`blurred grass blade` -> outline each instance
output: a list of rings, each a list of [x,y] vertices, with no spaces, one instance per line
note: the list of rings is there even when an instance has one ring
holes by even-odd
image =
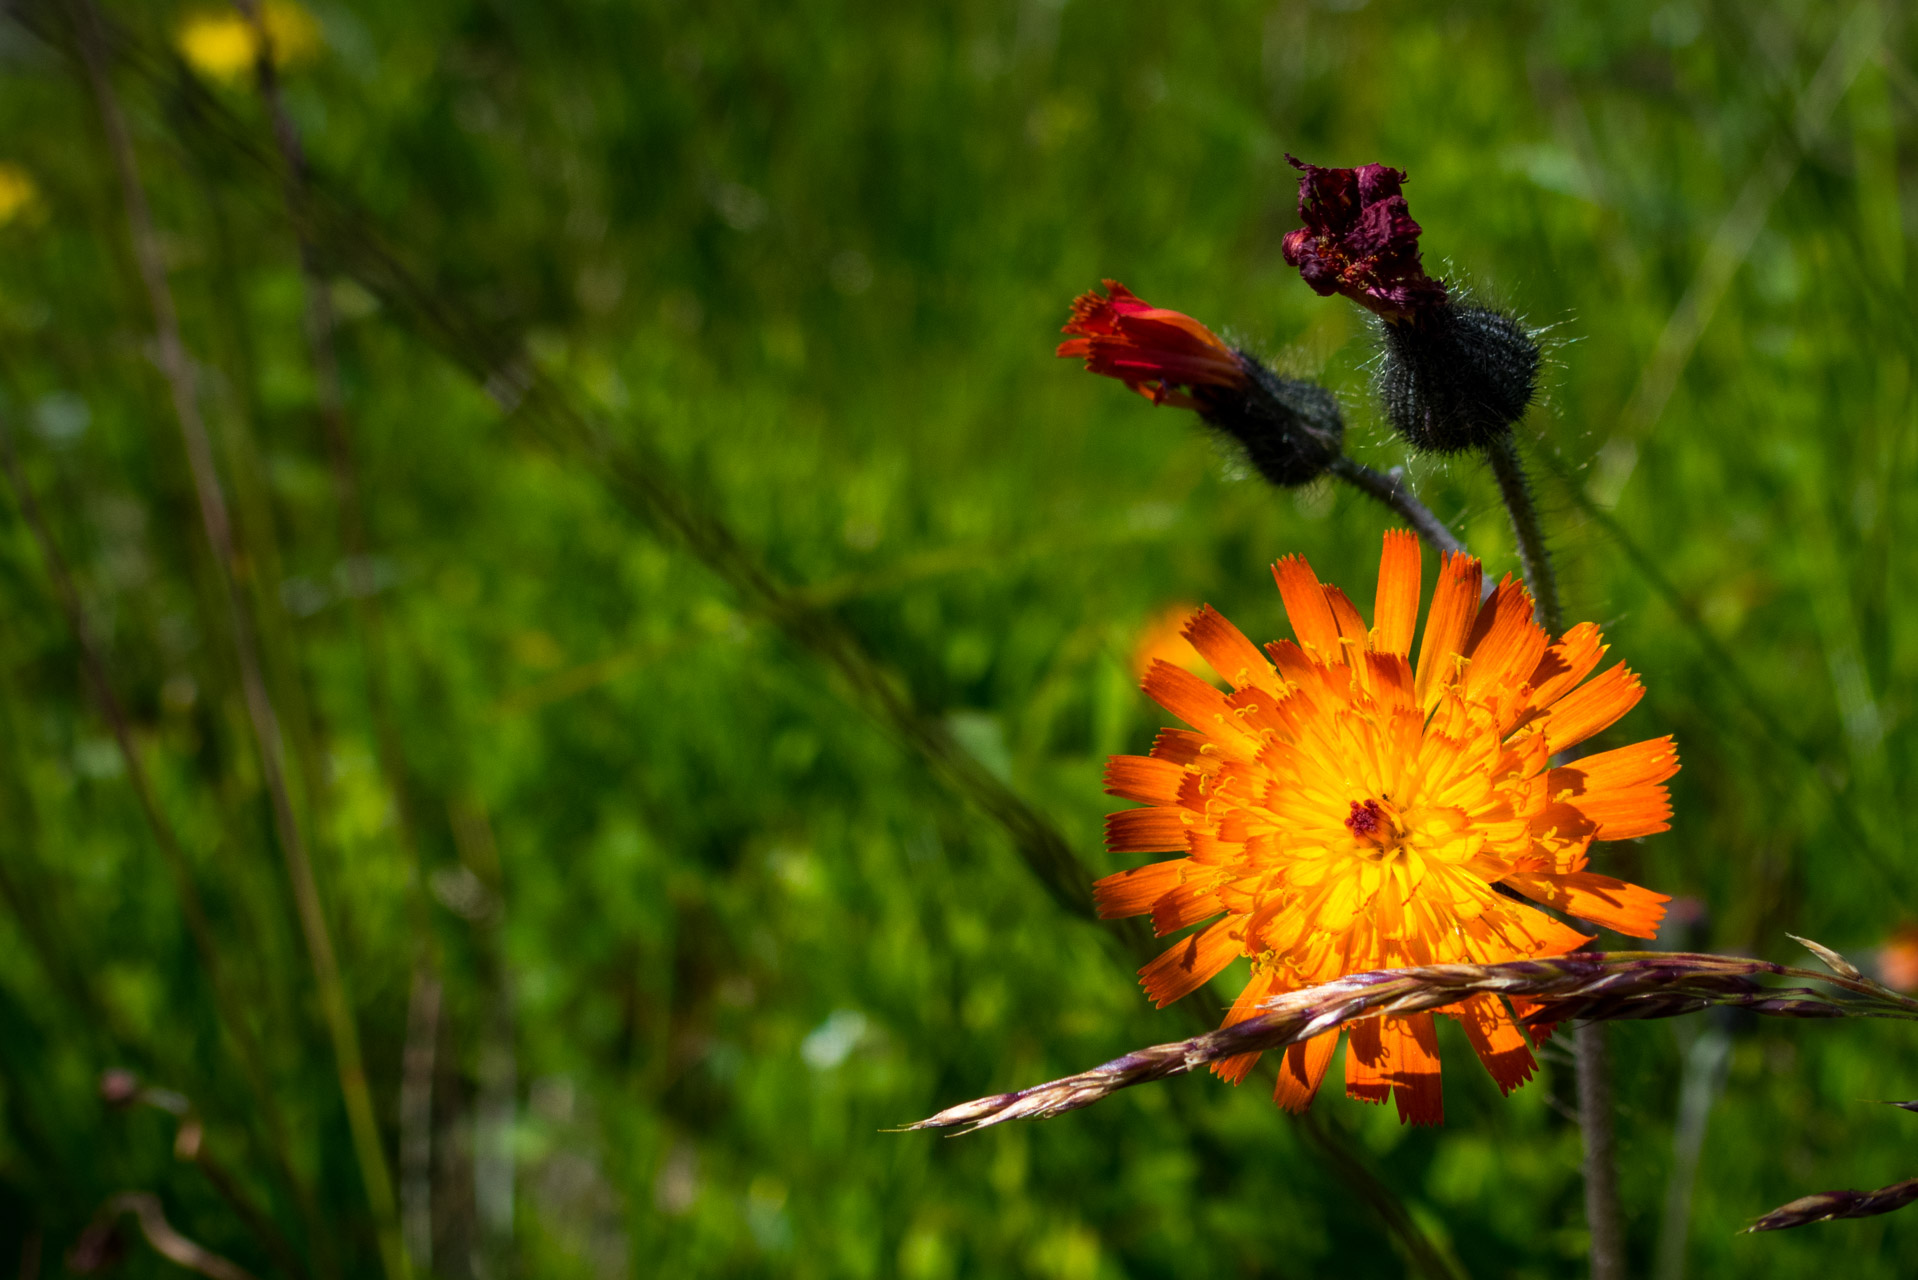
[[[396,1204],[366,1078],[357,1030],[305,842],[289,798],[280,723],[261,667],[258,641],[234,576],[240,561],[195,386],[193,365],[184,343],[159,236],[141,179],[129,128],[109,76],[100,17],[91,0],[67,0],[79,70],[91,90],[119,186],[134,256],[155,328],[158,365],[168,385],[207,540],[221,575],[249,718],[271,799],[274,819],[336,1061],[339,1083],[367,1198],[375,1220],[387,1280],[404,1280],[409,1270],[399,1235]]]

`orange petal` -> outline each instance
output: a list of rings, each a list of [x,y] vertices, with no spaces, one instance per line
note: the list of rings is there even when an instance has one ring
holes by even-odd
[[[1188,847],[1192,860],[1198,864],[1208,866],[1224,866],[1238,861],[1245,855],[1242,844],[1220,840],[1214,833],[1195,827],[1188,831]]]
[[[1498,1085],[1502,1094],[1507,1094],[1530,1079],[1536,1070],[1536,1063],[1520,1031],[1496,997],[1481,993],[1461,1003],[1454,1011],[1478,1057]]]
[[[1557,701],[1545,715],[1543,721],[1550,751],[1554,754],[1589,738],[1613,724],[1636,705],[1643,693],[1638,677],[1621,664],[1616,665]]]
[[[1635,839],[1669,830],[1672,811],[1668,789],[1658,786],[1606,792],[1594,797],[1578,799],[1570,802],[1596,826],[1596,839],[1604,841]]]
[[[1501,883],[1528,897],[1631,937],[1654,938],[1670,897],[1632,884],[1589,872],[1557,873],[1518,872],[1506,876]]]
[[[1181,884],[1154,902],[1152,911],[1154,935],[1164,936],[1217,915],[1226,908],[1213,892],[1221,877],[1221,872],[1209,872],[1195,866],[1192,874]]]
[[[1276,992],[1283,980],[1282,974],[1275,968],[1255,973],[1222,1021],[1222,1027],[1230,1027],[1257,1013],[1259,1004]],[[1260,1059],[1261,1053],[1240,1054],[1214,1063],[1210,1066],[1214,1074],[1228,1083],[1238,1085]]]
[[[1369,687],[1374,699],[1384,707],[1410,709],[1416,705],[1413,699],[1414,688],[1412,672],[1408,660],[1399,652],[1375,652],[1367,655],[1367,667],[1369,674]]]
[[[1494,594],[1483,603],[1462,651],[1471,660],[1464,681],[1469,695],[1504,686],[1515,686],[1535,669],[1549,645],[1546,633],[1534,622],[1534,604],[1522,584],[1508,577]]]
[[[1409,657],[1415,633],[1421,593],[1422,552],[1416,535],[1406,530],[1388,530],[1384,536],[1384,545],[1375,600],[1372,646],[1375,651]]]
[[[1133,868],[1104,877],[1094,883],[1095,902],[1100,919],[1122,918],[1148,912],[1155,901],[1177,887],[1188,864],[1188,859],[1178,858]]]
[[[1236,718],[1232,716],[1222,692],[1198,676],[1160,659],[1155,661],[1142,682],[1143,690],[1168,711],[1196,729],[1206,732],[1222,745],[1241,736]]]
[[[1675,774],[1679,768],[1674,739],[1668,735],[1585,757],[1552,771],[1551,793],[1556,795],[1567,786],[1574,787],[1574,800],[1584,795],[1614,788],[1631,788],[1663,782]]]
[[[1320,669],[1299,645],[1291,641],[1277,641],[1266,645],[1265,650],[1286,682],[1296,685],[1309,682],[1317,684]]]
[[[1568,803],[1553,802],[1531,819],[1533,850],[1517,860],[1516,868],[1522,870],[1568,872],[1582,869],[1588,860],[1588,850],[1596,835],[1596,824],[1581,810]]]
[[[1679,770],[1679,765],[1672,739],[1668,736],[1585,758],[1549,772],[1548,793],[1583,814],[1596,827],[1596,839],[1609,841],[1636,838],[1667,830],[1672,812],[1668,790],[1661,784]]]
[[[1407,1017],[1384,1019],[1383,1038],[1399,1037],[1391,1056],[1397,1060],[1392,1074],[1393,1095],[1401,1122],[1421,1126],[1441,1124],[1443,1120],[1443,1104],[1438,1047],[1435,1027],[1431,1012],[1421,1012]]]
[[[1369,631],[1355,606],[1340,588],[1327,584],[1323,589],[1342,642],[1354,652],[1363,653],[1369,645]]]
[[[1541,1047],[1552,1037],[1560,1023],[1556,1021],[1529,1022],[1525,1021],[1546,1006],[1542,1002],[1521,997],[1510,997],[1510,1005],[1533,1045]]]
[[[1593,940],[1536,908],[1512,898],[1497,895],[1479,916],[1459,922],[1461,938],[1473,963],[1495,963],[1524,957],[1565,955]]]
[[[1336,1029],[1321,1034],[1307,1041],[1288,1046],[1278,1071],[1278,1078],[1274,1093],[1274,1101],[1285,1110],[1296,1114],[1309,1106],[1320,1086],[1340,1037]]]
[[[1119,754],[1110,758],[1104,773],[1107,794],[1144,804],[1169,805],[1177,803],[1180,785],[1185,776],[1185,770],[1179,765],[1167,760]]]
[[[1228,916],[1174,946],[1139,970],[1142,985],[1157,1007],[1162,1008],[1196,989],[1225,968],[1240,953],[1239,941],[1228,932],[1236,919]]]
[[[1203,607],[1188,620],[1183,629],[1184,636],[1219,676],[1238,690],[1252,685],[1270,686],[1275,683],[1272,667],[1263,654],[1232,624],[1208,605]]]
[[[1106,845],[1114,853],[1138,853],[1184,851],[1187,847],[1186,833],[1188,829],[1180,810],[1169,808],[1154,807],[1112,813],[1106,820]]]
[[[1339,630],[1322,587],[1304,556],[1295,555],[1282,558],[1272,568],[1290,622],[1300,645],[1322,661],[1335,663],[1340,658]]]
[[[1151,752],[1151,757],[1183,766],[1196,765],[1205,759],[1201,749],[1210,741],[1205,735],[1175,728],[1164,728],[1157,734]]]
[[[1444,559],[1419,650],[1416,686],[1421,705],[1430,708],[1451,679],[1454,659],[1459,653],[1479,606],[1479,590],[1482,574],[1479,560],[1455,552]]]
[[[1541,708],[1548,706],[1583,680],[1596,668],[1606,649],[1598,628],[1590,622],[1581,622],[1565,633],[1560,642],[1549,647],[1529,677],[1529,682],[1535,687],[1531,705]]]
[[[1390,1058],[1382,1029],[1385,1018],[1375,1017],[1349,1024],[1345,1059],[1347,1096],[1356,1100],[1383,1104],[1391,1094],[1390,1072],[1394,1064]],[[1392,1046],[1396,1047],[1398,1036],[1391,1037]]]

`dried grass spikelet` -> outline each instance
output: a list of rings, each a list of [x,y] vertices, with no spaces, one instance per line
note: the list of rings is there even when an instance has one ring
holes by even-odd
[[[1918,1002],[1852,972],[1821,973],[1748,958],[1691,953],[1615,952],[1587,953],[1486,965],[1451,964],[1357,974],[1265,1000],[1239,1022],[1186,1040],[1136,1050],[1090,1070],[1022,1090],[981,1098],[946,1109],[906,1129],[959,1128],[970,1131],[1018,1119],[1042,1119],[1085,1107],[1123,1089],[1185,1073],[1244,1054],[1286,1049],[1363,1018],[1419,1014],[1479,995],[1527,1004],[1529,1025],[1570,1020],[1629,1020],[1674,1017],[1715,1005],[1741,1006],[1767,1016],[1809,1018],[1873,1017],[1918,1020]],[[1773,987],[1760,980],[1768,977],[1817,982],[1840,990],[1837,996],[1801,986]]]

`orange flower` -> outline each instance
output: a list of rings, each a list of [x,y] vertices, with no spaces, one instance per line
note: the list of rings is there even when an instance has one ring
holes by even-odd
[[[1509,577],[1480,605],[1481,564],[1461,554],[1445,558],[1415,666],[1411,654],[1421,595],[1420,546],[1411,533],[1387,532],[1371,629],[1339,589],[1320,584],[1302,557],[1281,559],[1273,570],[1297,640],[1257,648],[1209,606],[1191,615],[1184,634],[1233,690],[1229,694],[1163,661],[1145,676],[1145,692],[1193,728],[1162,730],[1149,757],[1114,756],[1105,774],[1109,793],[1149,805],[1110,816],[1107,844],[1116,853],[1180,852],[1186,855],[1105,877],[1094,888],[1104,918],[1150,913],[1160,935],[1213,919],[1141,970],[1142,984],[1160,1007],[1193,991],[1241,955],[1252,959],[1252,977],[1225,1019],[1231,1026],[1271,996],[1356,972],[1400,966],[1563,955],[1591,939],[1520,900],[1527,898],[1629,935],[1652,937],[1668,897],[1584,870],[1593,841],[1629,839],[1668,829],[1667,779],[1679,768],[1672,739],[1663,737],[1552,767],[1550,758],[1611,726],[1640,699],[1639,681],[1621,663],[1588,680],[1606,650],[1596,626],[1580,623],[1555,643],[1536,625],[1530,595]],[[1347,1095],[1374,1103],[1395,1097],[1401,1119],[1427,1125],[1443,1119],[1436,1034],[1430,1013],[1354,1023],[1346,1054]],[[1504,1093],[1529,1079],[1536,1064],[1507,1007],[1488,995],[1449,1008]],[[1339,1037],[1335,1030],[1286,1051],[1274,1100],[1301,1111],[1316,1093]],[[1258,1059],[1254,1053],[1215,1064],[1216,1073],[1236,1084]]]
[[[1186,638],[1183,626],[1195,607],[1189,604],[1173,604],[1157,612],[1141,627],[1134,644],[1131,657],[1131,670],[1142,679],[1157,661],[1163,661],[1202,676],[1207,668],[1204,661]]]
[[[1115,280],[1105,280],[1109,298],[1089,290],[1074,301],[1070,320],[1062,331],[1075,336],[1057,347],[1059,357],[1084,358],[1088,371],[1119,379],[1155,403],[1193,409],[1206,408],[1201,399],[1175,388],[1200,391],[1205,388],[1228,388],[1242,393],[1252,381],[1238,354],[1200,322],[1179,312],[1151,307]]]
[[[1908,993],[1918,990],[1918,926],[1907,923],[1899,926],[1880,949],[1877,956],[1878,977],[1883,983],[1895,990]]]

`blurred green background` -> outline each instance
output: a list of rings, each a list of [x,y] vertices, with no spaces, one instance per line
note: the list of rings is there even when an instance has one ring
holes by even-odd
[[[242,32],[221,7],[111,1],[110,51],[241,541],[240,574],[292,759],[293,794],[352,1001],[373,1103],[422,1271],[460,1276],[1401,1276],[1408,1265],[1370,1210],[1258,1088],[1185,1077],[1064,1118],[955,1140],[881,1132],[973,1095],[1035,1082],[1195,1029],[1188,1014],[1149,1009],[1111,932],[1061,908],[979,801],[1001,780],[1100,874],[1103,757],[1145,748],[1163,717],[1134,687],[1137,637],[1168,605],[1209,600],[1261,641],[1286,634],[1267,565],[1289,551],[1368,600],[1387,513],[1349,489],[1267,490],[1193,424],[1050,355],[1070,298],[1109,275],[1340,391],[1355,457],[1397,466],[1496,572],[1516,569],[1504,514],[1481,464],[1408,459],[1369,400],[1370,329],[1353,306],[1312,296],[1279,256],[1297,194],[1285,157],[1402,166],[1431,269],[1549,332],[1546,394],[1523,428],[1573,617],[1597,620],[1649,689],[1615,742],[1675,732],[1684,756],[1672,832],[1609,850],[1606,869],[1699,903],[1684,944],[1796,960],[1789,930],[1873,962],[1918,901],[1907,814],[1917,667],[1911,273],[1918,55],[1898,4],[1214,2],[1170,6],[983,0],[937,5],[448,0],[278,8],[286,96],[327,211],[318,265],[337,316],[350,464],[330,447],[303,322],[306,286]],[[181,1233],[261,1275],[286,1273],[273,1234],[318,1278],[378,1274],[376,1236],[243,705],[231,629],[199,518],[95,105],[77,68],[68,3],[15,0],[0,31],[0,410],[75,578],[232,990],[217,994],[15,495],[0,506],[0,1265],[50,1276],[109,1195],[149,1190]],[[1904,1276],[1918,1266],[1918,1218],[1903,1214],[1764,1237],[1733,1233],[1796,1195],[1918,1175],[1918,1121],[1865,1101],[1918,1095],[1918,1042],[1901,1026],[1697,1020],[1617,1028],[1622,1170],[1634,1275]],[[1581,1275],[1585,1242],[1568,1058],[1507,1101],[1448,1039],[1447,1125],[1416,1132],[1327,1088],[1316,1109],[1466,1275]],[[154,1106],[106,1107],[95,1081],[115,1066],[191,1100],[232,1196],[173,1148],[176,1121]],[[179,1274],[126,1228],[125,1275]],[[342,476],[357,484],[365,547],[342,529]]]

